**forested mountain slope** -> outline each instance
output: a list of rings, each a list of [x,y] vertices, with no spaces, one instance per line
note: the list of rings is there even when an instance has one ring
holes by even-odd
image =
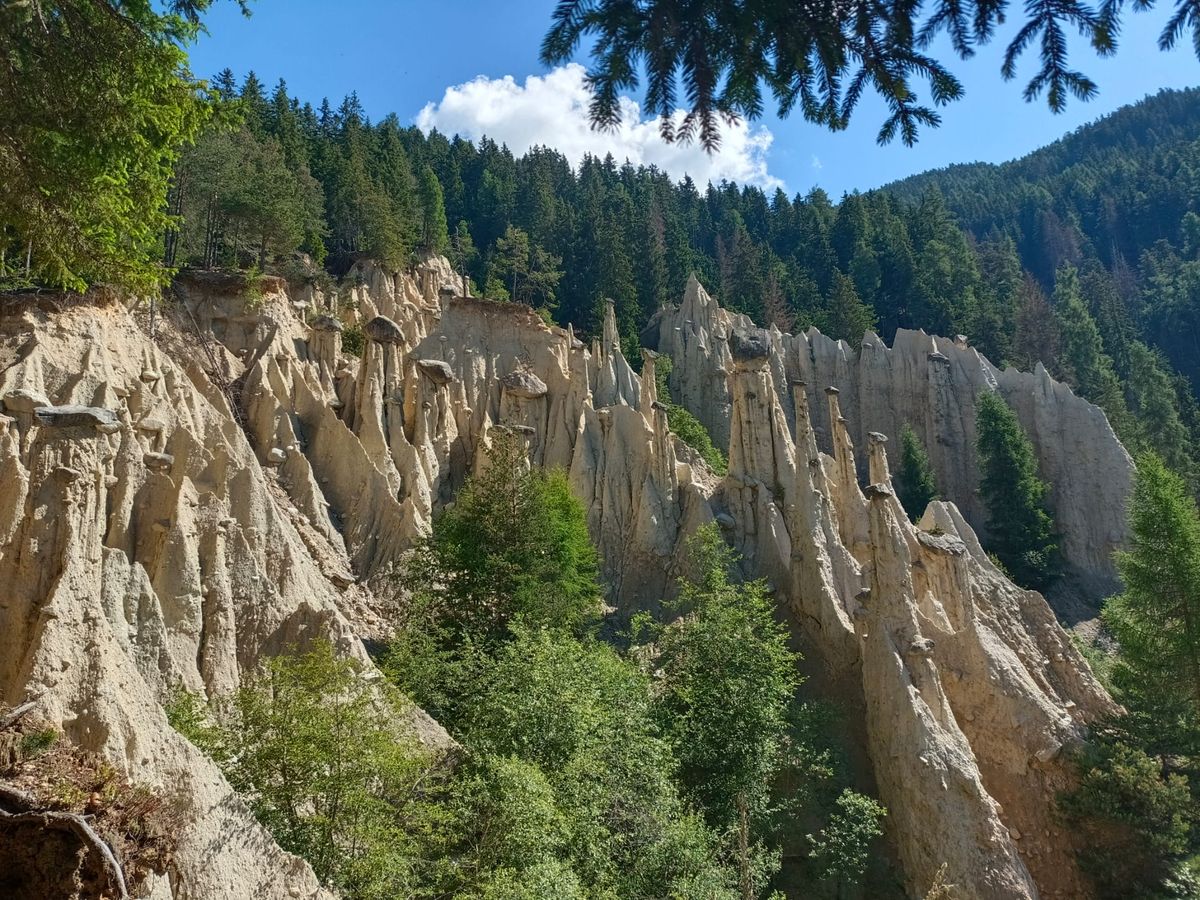
[[[1136,104],[1125,107],[1019,159],[1001,164],[975,163],[955,165],[909,177],[880,189],[906,202],[918,202],[925,192],[936,187],[962,226],[979,239],[1000,233],[1017,242],[1023,265],[1041,280],[1051,284],[1058,265],[1097,259],[1110,268],[1122,262],[1133,265],[1160,239],[1180,247],[1188,240],[1183,225],[1184,214],[1195,211],[1200,173],[1200,89],[1165,90]]]

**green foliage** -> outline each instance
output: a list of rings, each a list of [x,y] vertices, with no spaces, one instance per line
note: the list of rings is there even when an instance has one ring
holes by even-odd
[[[431,614],[457,635],[469,635],[487,645],[502,640],[514,619],[576,631],[587,626],[599,612],[598,558],[590,541],[581,504],[571,494],[564,472],[530,470],[521,438],[496,429],[484,472],[467,481],[453,505],[440,514],[429,540],[420,547],[411,568],[409,585],[431,600]]]
[[[768,0],[711,2],[701,13],[677,0],[653,0],[615,7],[595,0],[562,0],[555,9],[551,27],[542,44],[542,61],[549,65],[574,60],[582,42],[590,51],[589,83],[596,92],[589,111],[595,127],[614,128],[622,118],[621,96],[645,74],[647,85],[643,106],[648,115],[662,117],[665,138],[686,141],[697,137],[707,150],[719,146],[721,119],[759,118],[764,112],[764,88],[776,100],[780,117],[798,110],[808,121],[843,130],[868,86],[879,94],[888,113],[877,135],[882,144],[899,134],[906,146],[915,143],[920,127],[936,127],[941,120],[934,108],[963,97],[963,86],[940,60],[928,54],[931,44],[965,60],[1009,17],[1008,2],[980,2],[966,6],[946,0],[927,5],[882,4],[853,17],[832,9],[808,10],[800,17],[792,8]],[[1037,68],[1023,91],[1027,101],[1044,94],[1051,111],[1062,112],[1070,95],[1085,101],[1098,93],[1094,81],[1070,67],[1064,30],[1077,29],[1104,54],[1116,50],[1124,6],[1075,3],[1062,6],[1028,6],[1019,29],[1006,45],[1001,73],[1012,79],[1022,54],[1037,46]],[[1199,28],[1191,4],[1178,1],[1159,41],[1164,50]],[[926,81],[934,107],[920,103],[917,81]],[[687,114],[675,121],[680,86],[688,100]]]
[[[1138,340],[1129,344],[1129,372],[1127,385],[1131,411],[1136,418],[1138,433],[1137,445],[1158,454],[1167,465],[1186,478],[1194,478],[1196,466],[1191,437],[1179,414],[1177,394],[1161,355]]]
[[[303,163],[289,163],[278,138],[255,135],[246,124],[231,131],[226,121],[206,129],[194,146],[185,151],[176,169],[171,200],[183,223],[181,230],[170,238],[167,249],[168,262],[183,262],[207,267],[253,265],[260,267],[301,247],[318,241],[324,234],[322,188]]]
[[[598,579],[598,560],[588,534],[582,507],[571,494],[564,473],[529,469],[520,438],[495,429],[485,470],[465,483],[454,504],[435,519],[432,535],[418,547],[402,575],[402,585],[411,592],[401,627],[391,645],[388,667],[407,694],[439,718],[450,717],[477,676],[486,655],[509,638],[516,622],[583,633],[598,617],[602,592]]]
[[[706,526],[693,537],[689,549],[691,567],[701,574],[696,581],[683,581],[675,606],[680,616],[659,631],[654,664],[661,680],[655,708],[664,731],[674,745],[684,792],[702,809],[710,826],[726,837],[731,855],[737,859],[742,887],[758,894],[778,863],[759,839],[762,827],[771,810],[771,785],[790,762],[789,734],[794,713],[793,698],[799,681],[796,671],[798,655],[788,648],[786,629],[776,621],[769,592],[764,582],[736,583],[730,578],[734,560],[716,525]]]
[[[33,759],[48,751],[57,741],[59,736],[57,731],[51,727],[23,734],[20,743],[20,756],[24,759]]]
[[[724,453],[713,444],[711,436],[703,424],[689,411],[672,400],[668,381],[672,366],[670,356],[660,356],[655,362],[655,377],[659,402],[667,407],[668,428],[685,444],[701,456],[714,472],[723,476],[728,470],[728,462]]]
[[[1084,303],[1076,270],[1068,265],[1058,271],[1052,300],[1058,320],[1060,347],[1057,363],[1062,377],[1083,396],[1103,409],[1116,432],[1127,441],[1134,437],[1133,426],[1112,360],[1105,352],[1099,328]]]
[[[874,328],[876,323],[875,315],[871,308],[860,300],[852,280],[839,272],[834,275],[833,286],[825,308],[818,318],[820,329],[831,338],[848,341],[854,347],[861,340],[865,332]]]
[[[342,334],[342,348],[343,352],[356,358],[361,358],[364,351],[366,338],[361,323],[354,322],[344,327]]]
[[[450,246],[446,213],[442,189],[436,175],[431,168],[427,167],[421,173],[419,184],[419,198],[422,211],[421,238],[420,248],[425,252],[437,254],[446,252]]]
[[[980,491],[987,513],[987,548],[998,557],[1007,573],[1020,584],[1036,589],[1045,589],[1053,580],[1058,570],[1058,549],[1052,521],[1043,504],[1048,487],[1040,478],[1033,449],[1014,413],[996,392],[981,392],[976,398],[977,454],[980,470]]]
[[[840,892],[842,884],[856,884],[866,868],[873,843],[883,834],[881,823],[887,810],[869,797],[848,790],[841,793],[836,802],[836,811],[819,834],[809,836],[814,858],[823,877],[835,881]]]
[[[511,225],[496,242],[489,274],[493,272],[497,279],[504,279],[509,285],[509,299],[546,310],[553,309],[556,305],[555,290],[564,273],[557,267],[561,264],[561,259],[530,243],[529,236],[521,229]]]
[[[1152,454],[1139,457],[1133,494],[1130,502],[1131,550],[1118,554],[1118,567],[1125,585],[1124,592],[1110,599],[1104,609],[1104,622],[1121,646],[1121,655],[1113,674],[1115,684],[1137,686],[1139,691],[1186,704],[1193,719],[1200,715],[1200,516],[1184,481]]]
[[[1183,479],[1152,454],[1140,456],[1129,511],[1132,540],[1130,549],[1117,556],[1125,591],[1105,602],[1103,622],[1117,642],[1117,654],[1103,668],[1107,683],[1124,711],[1094,725],[1091,743],[1077,756],[1078,787],[1059,800],[1067,820],[1083,837],[1081,860],[1101,899],[1134,896],[1152,898],[1195,897],[1197,884],[1189,863],[1200,846],[1195,785],[1200,784],[1200,651],[1194,626],[1200,585],[1200,515]]]
[[[507,760],[487,786],[488,833],[496,832],[495,844],[483,847],[489,860],[511,871],[556,860],[593,894],[646,898],[670,893],[673,885],[706,885],[702,896],[728,896],[728,875],[714,861],[711,835],[687,814],[670,779],[674,767],[669,743],[659,734],[652,713],[648,679],[607,645],[548,629],[531,630],[516,625],[512,639],[482,664],[475,693],[453,725],[471,751],[486,758]],[[527,784],[529,798],[518,792]]]
[[[374,900],[398,896],[416,896],[440,878],[438,854],[452,818],[453,808],[439,802],[443,774],[414,739],[403,732],[405,701],[388,686],[363,679],[356,662],[336,656],[328,643],[316,643],[305,653],[272,658],[260,676],[249,679],[237,693],[218,702],[219,724],[213,724],[196,698],[177,692],[167,707],[172,724],[215,758],[231,782],[283,848],[306,858],[321,881],[351,898]]]
[[[167,275],[159,260],[162,236],[170,221],[163,202],[180,149],[195,139],[210,113],[204,86],[190,77],[181,45],[194,37],[198,25],[176,12],[184,8],[193,20],[210,5],[208,0],[169,5],[168,13],[155,4],[122,0],[41,0],[37,3],[7,3],[0,7],[0,46],[5,47],[5,64],[0,72],[0,237],[0,276],[4,276],[6,252],[16,252],[27,277],[79,291],[92,281],[109,281],[144,290],[156,289]]]
[[[1081,831],[1083,850],[1080,861],[1100,898],[1159,898],[1195,896],[1191,893],[1177,893],[1169,887],[1178,874],[1178,866],[1191,845],[1191,834],[1196,813],[1187,778],[1179,774],[1164,774],[1162,763],[1134,746],[1105,735],[1096,740],[1078,757],[1079,786],[1059,802],[1068,823]]]
[[[898,498],[912,521],[916,521],[923,515],[928,504],[939,498],[934,474],[927,453],[911,426],[906,423],[901,429],[901,453],[900,462],[895,479]]]

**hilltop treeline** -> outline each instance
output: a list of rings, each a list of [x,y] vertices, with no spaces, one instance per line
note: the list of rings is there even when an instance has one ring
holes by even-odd
[[[786,330],[814,325],[853,342],[869,327],[889,340],[898,327],[965,335],[994,362],[1029,368],[1039,362],[1104,409],[1127,444],[1154,447],[1187,472],[1199,417],[1188,381],[1197,377],[1197,311],[1200,307],[1200,218],[1194,210],[1192,135],[1200,131],[1200,93],[1167,91],[1008,167],[964,166],[835,202],[820,189],[796,196],[723,182],[703,188],[650,167],[588,157],[576,168],[557,151],[538,147],[519,157],[487,138],[476,143],[404,126],[394,114],[372,124],[355,95],[315,108],[290,96],[282,80],[270,93],[252,72],[240,82],[226,69],[213,82],[223,111],[180,160],[169,203],[182,227],[166,238],[166,264],[270,267],[302,251],[337,275],[365,255],[401,268],[421,253],[446,253],[486,295],[528,303],[587,332],[597,330],[604,297],[614,298],[623,341],[632,349],[639,329],[660,305],[674,301],[693,271],[728,306]]]

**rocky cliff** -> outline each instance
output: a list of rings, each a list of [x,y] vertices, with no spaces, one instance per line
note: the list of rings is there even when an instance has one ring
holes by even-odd
[[[173,869],[154,889],[162,897],[313,896],[319,891],[307,866],[281,852],[250,820],[215,768],[168,728],[160,703],[174,681],[212,692],[232,688],[260,658],[313,634],[365,659],[359,636],[387,633],[374,585],[387,589],[389,572],[485,456],[496,428],[523,434],[533,464],[563,467],[585,507],[618,615],[658,602],[680,571],[684,538],[714,518],[745,556],[749,571],[768,577],[800,635],[863,715],[870,759],[910,890],[920,897],[941,865],[967,899],[1082,895],[1071,842],[1053,818],[1053,798],[1071,779],[1063,752],[1110,703],[1039,594],[1018,590],[989,563],[959,506],[934,503],[918,528],[902,514],[890,488],[886,434],[919,410],[928,442],[945,432],[938,473],[967,468],[950,449],[970,447],[970,391],[1013,384],[1011,403],[1045,425],[1038,453],[1067,453],[1067,439],[1088,442],[1119,488],[1128,482],[1128,459],[1081,402],[1043,376],[997,373],[970,349],[889,350],[868,338],[881,363],[869,366],[814,333],[798,337],[762,332],[723,312],[693,283],[681,308],[659,316],[656,344],[674,357],[679,392],[730,446],[730,474],[719,479],[670,433],[654,387],[655,352],[645,352],[640,378],[620,353],[612,312],[590,346],[523,307],[458,296],[459,277],[436,258],[409,274],[360,263],[336,297],[268,282],[264,298],[250,302],[234,278],[184,277],[172,313],[152,324],[111,298],[7,307],[0,324],[0,584],[0,699],[12,705],[36,697],[46,718],[137,776],[186,793],[192,818]],[[1124,534],[1111,516],[1072,538],[1074,559],[1101,573],[1103,553]],[[366,337],[361,359],[342,352],[343,330],[353,325]],[[415,713],[411,727],[434,746],[446,740],[437,725]],[[1084,434],[1072,438],[1054,413],[1074,415]],[[973,358],[978,378],[958,387]]]
[[[943,495],[954,502],[977,531],[985,530],[985,517],[978,495],[978,470],[975,459],[975,397],[982,391],[998,391],[1016,412],[1035,447],[1041,473],[1050,486],[1049,503],[1061,532],[1064,558],[1092,592],[1102,593],[1114,585],[1113,551],[1126,542],[1125,502],[1132,485],[1132,463],[1101,410],[1053,380],[1039,363],[1034,373],[998,369],[962,338],[952,340],[900,329],[891,347],[868,331],[857,348],[829,338],[814,329],[795,335],[770,330],[770,368],[789,423],[795,424],[787,384],[804,382],[810,405],[818,402],[825,387],[836,387],[856,451],[857,470],[866,477],[868,437],[873,431],[888,436],[896,449],[901,428],[908,423],[924,442]],[[730,446],[732,405],[728,336],[734,329],[752,327],[748,319],[723,309],[693,277],[680,305],[661,310],[643,333],[643,343],[673,357],[671,387],[681,403],[705,423],[719,446]],[[833,452],[835,436],[828,422],[818,419],[813,424],[817,445],[826,452]]]

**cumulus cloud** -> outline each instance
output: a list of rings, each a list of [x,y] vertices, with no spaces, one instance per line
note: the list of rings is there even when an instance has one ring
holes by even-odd
[[[654,165],[678,179],[688,173],[699,185],[723,179],[773,189],[784,184],[768,172],[767,155],[774,136],[765,126],[751,127],[744,122],[723,127],[721,148],[710,156],[697,144],[666,144],[659,135],[659,119],[643,119],[638,102],[628,97],[621,98],[622,124],[613,131],[594,131],[587,120],[590,95],[582,65],[572,63],[555,69],[543,76],[530,75],[520,84],[511,76],[495,79],[482,76],[447,89],[440,101],[428,103],[416,117],[416,125],[426,133],[435,128],[442,133],[476,139],[485,135],[520,154],[537,145],[553,147],[577,164],[587,153],[601,157],[609,153],[619,162]],[[677,121],[684,112],[676,111]]]

